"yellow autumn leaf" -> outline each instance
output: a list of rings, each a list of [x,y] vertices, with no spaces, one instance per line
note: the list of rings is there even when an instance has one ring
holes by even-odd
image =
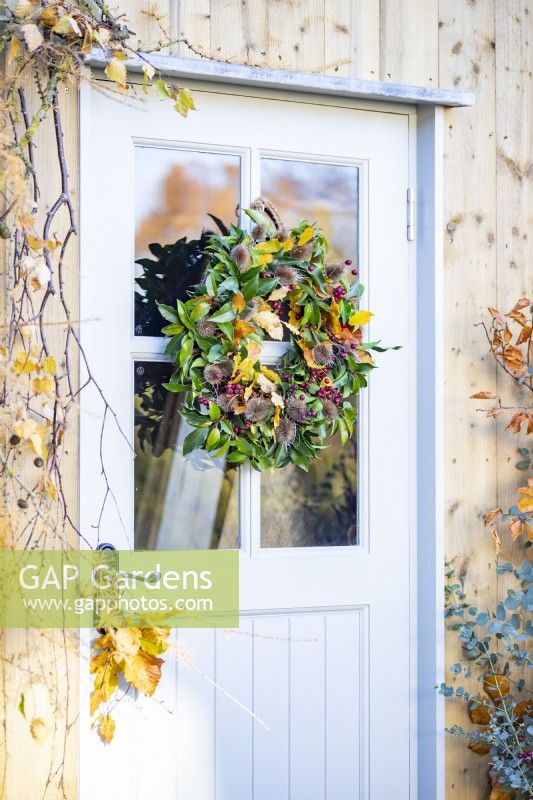
[[[293,249],[294,245],[294,241],[293,237],[290,237],[284,242],[283,247],[284,251],[287,252]]]
[[[40,394],[51,395],[54,388],[54,380],[48,375],[46,375],[41,378],[37,377],[32,380],[32,391],[36,394]]]
[[[243,294],[239,290],[234,296],[232,300],[232,307],[237,313],[243,310],[246,306],[246,302]]]
[[[238,319],[233,321],[233,340],[235,344],[239,344],[239,343],[243,337],[253,333],[255,329],[247,322],[243,320]]]
[[[261,255],[260,255],[258,259],[257,260],[258,265],[263,266],[267,265],[273,261],[273,257],[272,254],[266,253]]]
[[[263,365],[262,364],[261,369],[262,374],[268,379],[274,383],[279,384],[281,380],[280,376],[274,371]]]
[[[300,344],[304,358],[308,366],[312,369],[321,369],[320,365],[315,362],[312,354],[312,350],[305,347],[301,341]]]
[[[244,401],[247,402],[250,398],[253,392],[253,385],[252,383],[245,389],[244,394]]]
[[[254,363],[260,358],[262,350],[261,345],[257,342],[253,341],[246,344],[246,348],[248,356]]]
[[[290,326],[292,327],[288,328],[294,332],[297,331],[301,323],[299,319],[297,319],[297,312],[293,308],[289,311],[288,320]]]
[[[275,407],[275,411],[273,417],[273,424],[274,428],[277,428],[279,424],[281,418],[282,406],[278,405]]]
[[[522,487],[518,489],[518,492],[521,496],[517,503],[519,510],[523,513],[528,513],[533,511],[533,486],[529,485],[526,487]]]
[[[52,356],[47,356],[43,359],[42,366],[43,370],[50,375],[55,375],[57,368],[57,364],[55,358]]]
[[[234,360],[234,376],[237,376],[237,382],[246,381],[246,382],[254,380],[256,374],[254,368],[255,360],[249,357],[245,358],[241,362],[239,354]]]
[[[279,318],[273,311],[262,310],[254,315],[253,320],[255,322],[264,330],[272,337],[270,338],[281,341],[283,338],[283,327]]]
[[[104,71],[108,78],[118,84],[119,88],[126,89],[127,87],[127,72],[125,64],[120,59],[115,56],[108,63]]]
[[[273,392],[270,397],[271,401],[276,408],[280,408],[280,409],[284,407],[284,401],[282,397],[277,392]]]
[[[7,61],[9,65],[11,63],[20,55],[22,49],[20,41],[16,36],[13,36],[11,40]]]
[[[30,2],[30,0],[20,0],[15,7],[14,12],[17,17],[22,18],[26,17],[33,12],[34,8],[34,3]]]
[[[13,364],[12,367],[13,372],[18,375],[24,373],[30,373],[38,367],[36,362],[27,351],[21,350],[17,355]]]
[[[44,241],[40,238],[36,237],[30,233],[27,236],[27,242],[31,250],[38,250],[42,249],[44,245]]]
[[[135,655],[124,660],[124,679],[134,687],[148,696],[153,696],[161,677],[161,666],[164,660],[160,658],[140,651]]]
[[[348,321],[349,325],[353,327],[357,327],[368,324],[374,313],[367,310],[359,310],[350,317]]]
[[[282,243],[277,239],[271,239],[266,241],[258,243],[254,247],[255,252],[261,254],[272,254],[278,252],[282,247]]]
[[[108,715],[104,715],[100,721],[97,728],[100,738],[105,744],[109,744],[112,740],[115,732],[116,727],[116,723],[112,717]]]
[[[298,245],[301,246],[305,244],[312,239],[315,232],[315,228],[310,226],[306,228],[300,235],[298,241]]]
[[[30,732],[33,739],[39,742],[43,742],[48,733],[48,726],[44,719],[38,717],[34,717],[31,721],[30,726]]]

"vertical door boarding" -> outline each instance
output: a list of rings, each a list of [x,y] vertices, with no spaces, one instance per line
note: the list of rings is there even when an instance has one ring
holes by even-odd
[[[133,798],[156,792],[160,798],[191,800],[304,800],[376,800],[411,796],[415,745],[416,639],[415,633],[416,380],[414,252],[407,236],[406,190],[414,183],[415,116],[412,108],[233,88],[224,90],[200,83],[195,89],[199,111],[181,121],[166,103],[119,103],[108,92],[84,89],[81,132],[82,275],[81,280],[82,334],[87,356],[128,437],[139,436],[134,408],[154,373],[152,391],[165,369],[161,340],[134,303],[134,240],[142,250],[151,235],[163,243],[199,209],[216,200],[221,208],[246,207],[255,196],[277,191],[288,215],[303,207],[322,180],[313,209],[352,250],[366,288],[363,305],[375,312],[368,336],[404,349],[384,354],[360,400],[357,450],[345,470],[357,507],[327,518],[328,491],[335,492],[343,454],[336,449],[329,470],[319,466],[317,482],[293,472],[261,476],[248,468],[230,476],[226,465],[184,463],[178,454],[181,432],[168,423],[165,468],[139,451],[137,461],[110,419],[102,439],[107,472],[121,514],[108,502],[99,529],[100,538],[121,547],[239,547],[241,554],[241,625],[238,631],[179,631],[176,643],[190,651],[194,668],[176,667],[169,653],[157,700],[127,699],[117,719],[116,740],[105,749],[93,734],[82,739],[81,798],[92,798],[103,775],[117,798]],[[87,396],[82,409],[81,516],[84,530],[89,530],[104,489],[100,476],[98,443],[101,420],[97,396]],[[153,198],[161,159],[174,165],[166,184],[165,215]],[[179,205],[172,199],[191,171],[198,170]],[[150,502],[135,501],[135,486],[150,487]],[[301,195],[278,189],[291,174],[291,187],[308,187]],[[284,345],[270,344],[264,349],[274,361]],[[103,189],[110,173],[117,189],[111,198]],[[344,207],[334,205],[342,187],[347,191]],[[219,520],[223,490],[225,517]],[[351,526],[333,520],[351,518]],[[347,221],[334,227],[345,211]]]

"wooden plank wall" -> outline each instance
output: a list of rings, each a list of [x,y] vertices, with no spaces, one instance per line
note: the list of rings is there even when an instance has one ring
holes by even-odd
[[[454,87],[477,92],[476,108],[445,111],[445,204],[446,370],[444,391],[446,400],[446,457],[447,553],[455,558],[465,588],[481,607],[495,600],[498,589],[493,577],[494,554],[481,520],[485,509],[506,501],[517,480],[513,466],[516,441],[478,414],[468,396],[477,389],[493,388],[497,379],[483,342],[473,326],[486,306],[500,304],[506,311],[516,297],[532,291],[533,164],[532,8],[529,0],[159,0],[159,10],[168,14],[168,27],[174,37],[187,38],[195,49],[207,56],[236,62],[433,86]],[[485,780],[486,763],[455,742],[447,742],[447,800],[481,800],[487,796]],[[41,797],[43,785],[16,748],[8,770],[6,800]],[[147,0],[124,0],[119,4],[146,47],[153,35],[146,14]],[[46,792],[46,797],[76,797],[77,763],[74,749],[70,750],[64,792]],[[67,137],[71,174],[77,173],[77,129],[74,108]],[[452,638],[446,646],[449,663],[459,658]],[[197,58],[183,42],[173,51]],[[449,721],[462,722],[458,711],[449,711]],[[76,274],[73,268],[70,289],[76,293]]]

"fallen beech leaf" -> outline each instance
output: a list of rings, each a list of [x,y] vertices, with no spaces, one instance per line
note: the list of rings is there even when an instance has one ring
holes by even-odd
[[[495,393],[488,391],[481,391],[474,394],[470,395],[470,399],[497,399],[497,395]]]
[[[521,536],[523,532],[523,527],[524,527],[522,522],[519,518],[513,517],[510,522],[510,527],[511,537],[513,541],[517,540]]]
[[[492,307],[488,307],[488,310],[491,315],[495,321],[503,327],[505,326],[505,321],[503,317],[500,312],[496,309]]]
[[[496,556],[498,556],[500,552],[501,548],[501,541],[498,534],[497,530],[494,526],[491,530],[491,535]]]

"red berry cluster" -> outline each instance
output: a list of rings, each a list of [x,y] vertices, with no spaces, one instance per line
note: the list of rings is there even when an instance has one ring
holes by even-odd
[[[198,398],[200,405],[207,407],[210,405],[208,404],[210,404],[208,399],[202,396],[201,396]]]
[[[282,305],[281,301],[277,300],[278,301],[272,301],[272,305],[274,310],[278,312],[281,310],[282,306]]]
[[[241,391],[241,387],[237,384],[228,383],[226,387],[225,386],[225,391],[227,394],[234,395],[238,395]]]
[[[316,395],[321,399],[328,399],[332,401],[336,406],[340,405],[343,396],[341,391],[337,390],[333,386],[329,387],[322,387],[317,391]]]
[[[333,289],[333,299],[338,302],[339,301],[343,299],[346,295],[346,290],[340,284]]]

